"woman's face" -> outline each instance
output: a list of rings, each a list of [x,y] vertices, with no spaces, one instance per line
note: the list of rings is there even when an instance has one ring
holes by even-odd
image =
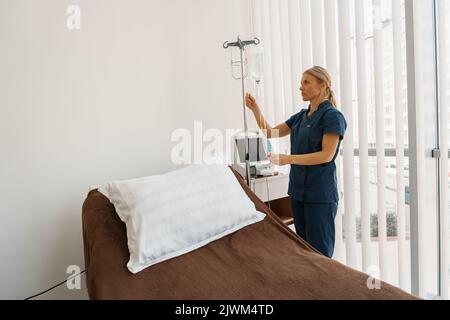
[[[324,94],[323,93],[325,89],[325,84],[319,84],[318,80],[313,76],[308,74],[304,74],[301,80],[301,85],[300,90],[302,95],[303,101],[310,101],[320,97]]]

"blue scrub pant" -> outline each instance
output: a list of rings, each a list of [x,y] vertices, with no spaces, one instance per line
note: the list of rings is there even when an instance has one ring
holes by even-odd
[[[324,255],[330,258],[333,256],[335,241],[335,224],[334,222],[338,207],[338,203],[308,203],[300,202],[290,197],[296,231],[296,233],[316,249]]]

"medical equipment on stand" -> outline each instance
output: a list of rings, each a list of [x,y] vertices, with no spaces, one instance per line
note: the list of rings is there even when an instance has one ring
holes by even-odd
[[[239,48],[240,54],[240,60],[235,62],[232,58],[231,65],[232,63],[232,68],[236,65],[240,65],[240,78],[233,76],[236,80],[241,80],[242,88],[243,113],[244,115],[244,130],[245,134],[244,145],[245,153],[244,157],[245,165],[245,175],[246,181],[248,186],[250,186],[250,168],[249,147],[250,149],[248,134],[248,130],[246,110],[245,91],[245,79],[246,75],[244,72],[244,65],[247,63],[244,60],[244,51],[246,46],[252,45],[256,45],[260,44],[260,40],[256,38],[252,40],[242,41],[238,35],[236,42],[229,43],[228,41],[223,44],[223,48],[227,49],[230,47],[235,47]]]
[[[267,154],[269,151],[264,147],[269,145],[267,138],[258,131],[248,131],[246,132],[240,132],[233,137],[233,163],[232,167],[240,174],[244,177],[246,173],[246,146],[248,146],[249,174],[251,178],[260,177],[266,177],[275,175],[275,168],[268,158]]]

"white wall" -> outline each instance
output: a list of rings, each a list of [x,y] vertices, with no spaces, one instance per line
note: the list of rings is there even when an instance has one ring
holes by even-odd
[[[163,172],[175,167],[170,161],[170,152],[175,143],[170,142],[170,134],[177,128],[193,129],[193,120],[204,120],[203,128],[242,128],[242,114],[239,83],[231,78],[229,70],[229,53],[222,49],[223,41],[249,36],[248,2],[240,0],[70,0],[0,0],[0,299],[21,299],[43,290],[66,278],[66,266],[75,264],[84,268],[81,221],[81,207],[89,187],[115,179],[131,178]],[[81,7],[81,30],[70,31],[66,28],[67,8],[71,3]],[[51,298],[70,298],[75,293],[60,289]]]

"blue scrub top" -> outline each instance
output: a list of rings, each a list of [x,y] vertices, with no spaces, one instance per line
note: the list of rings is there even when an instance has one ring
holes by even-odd
[[[311,108],[301,110],[300,112],[292,116],[286,123],[291,130],[291,154],[295,155],[308,154],[322,151],[322,143],[323,135],[327,133],[336,133],[340,135],[339,143],[335,154],[332,161],[324,164],[311,166],[297,165],[291,165],[290,177],[288,194],[298,201],[308,203],[334,203],[339,201],[337,185],[336,169],[335,160],[338,155],[340,146],[345,134],[347,127],[346,121],[342,113],[338,110],[327,100],[321,103],[316,111],[310,118],[307,115]]]

